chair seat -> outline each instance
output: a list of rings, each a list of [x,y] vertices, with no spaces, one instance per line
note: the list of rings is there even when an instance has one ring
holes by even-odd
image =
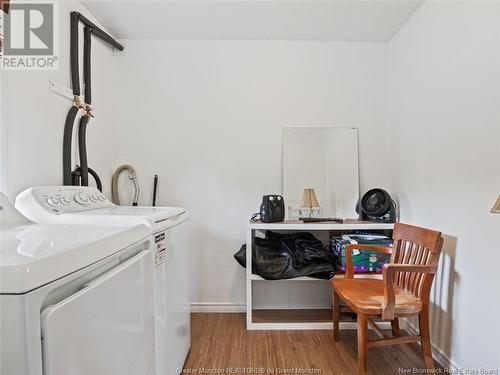
[[[353,279],[342,279],[338,278],[331,281],[333,287],[335,291],[344,302],[354,311],[369,315],[378,315],[382,314],[382,307],[384,300],[384,283],[382,280],[364,279],[359,278]],[[422,303],[420,299],[416,297],[411,293],[394,285],[395,297],[395,315],[401,316],[417,314],[422,310]]]

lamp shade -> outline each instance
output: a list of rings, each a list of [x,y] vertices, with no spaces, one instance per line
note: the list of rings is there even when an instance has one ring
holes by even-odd
[[[500,214],[500,195],[499,195],[496,202],[495,203],[490,212],[492,213],[496,213]]]
[[[312,188],[305,188],[303,194],[302,203],[302,207],[309,207],[311,208],[316,207],[320,207],[319,203],[316,196],[315,190]]]
[[[9,12],[10,4],[10,0],[0,0],[0,10],[8,14]]]

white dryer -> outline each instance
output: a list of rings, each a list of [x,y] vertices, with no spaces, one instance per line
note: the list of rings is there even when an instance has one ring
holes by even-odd
[[[18,213],[5,196],[0,194],[0,373],[8,375],[108,375],[112,374],[149,375],[155,372],[154,345],[154,305],[152,289],[153,278],[152,265],[152,240],[148,228],[143,225],[50,225],[34,224]]]
[[[35,222],[60,224],[75,223],[134,223],[147,225],[153,235],[154,245],[154,289],[155,311],[156,369],[156,375],[174,375],[182,368],[191,344],[189,293],[189,248],[188,227],[185,222],[190,216],[184,209],[176,207],[132,207],[114,205],[94,187],[60,186],[58,187],[34,187],[23,192],[16,198],[16,206],[22,213]]]

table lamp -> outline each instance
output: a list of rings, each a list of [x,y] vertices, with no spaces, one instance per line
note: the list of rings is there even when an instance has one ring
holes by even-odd
[[[495,203],[490,212],[493,213],[495,213],[500,214],[500,195],[499,195]]]
[[[308,208],[308,214],[311,218],[316,208],[319,215],[320,211],[320,207],[314,188],[305,188],[303,194],[302,202],[301,207],[304,208]]]

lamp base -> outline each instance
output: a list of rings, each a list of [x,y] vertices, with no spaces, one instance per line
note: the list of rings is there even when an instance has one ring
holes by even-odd
[[[323,211],[324,210],[320,207],[299,207],[297,208],[289,207],[288,214],[289,219],[292,220],[300,220],[298,219],[302,217],[309,218],[315,218],[322,217]]]

